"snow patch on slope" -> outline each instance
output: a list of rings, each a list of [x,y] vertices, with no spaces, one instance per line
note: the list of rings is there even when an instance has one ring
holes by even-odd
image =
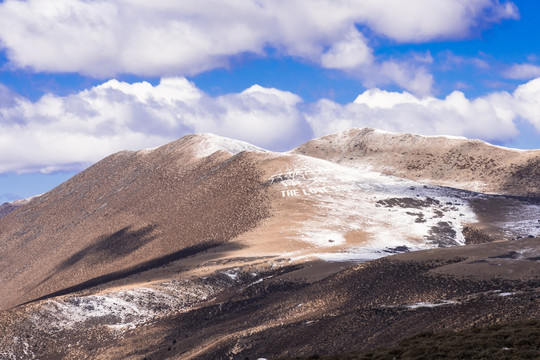
[[[307,242],[318,248],[329,248],[338,245],[347,245],[347,237],[358,232],[367,233],[367,239],[362,243],[337,252],[317,254],[320,257],[329,260],[368,260],[389,255],[395,249],[417,250],[442,246],[463,245],[465,241],[462,231],[464,224],[477,222],[475,213],[463,197],[468,193],[446,188],[429,186],[409,180],[386,175],[373,171],[368,167],[352,168],[322,160],[299,155],[296,161],[295,168],[281,174],[277,174],[269,179],[269,183],[278,192],[279,196],[293,199],[298,197],[312,202],[317,209],[314,215],[299,225],[299,235],[294,239]]]
[[[428,185],[410,180],[387,175],[374,171],[372,167],[358,165],[354,168],[307,156],[295,155],[294,163],[287,169],[270,177],[267,183],[277,196],[285,200],[284,205],[289,201],[308,202],[300,206],[310,212],[306,219],[293,224],[294,230],[286,238],[290,240],[299,240],[309,244],[315,249],[311,255],[293,253],[289,255],[296,259],[314,256],[331,261],[367,261],[386,256],[393,253],[459,245],[465,244],[463,227],[479,222],[475,212],[496,211],[498,218],[489,221],[509,239],[516,236],[540,236],[540,203],[509,197],[500,197],[445,187]]]
[[[476,216],[467,203],[456,200],[454,192],[448,189],[428,186],[412,181],[381,174],[367,169],[354,169],[318,160],[317,169],[328,169],[328,175],[315,178],[315,182],[321,184],[331,182],[337,185],[338,192],[321,192],[318,196],[318,206],[326,212],[328,219],[325,223],[349,231],[361,229],[371,234],[374,243],[392,247],[402,245],[424,245],[426,237],[431,229],[438,226],[442,222],[446,222],[456,229],[460,229],[462,223],[476,222]],[[456,236],[454,245],[463,244],[465,240],[459,231]]]
[[[148,321],[190,308],[194,305],[203,301],[214,295],[217,289],[209,284],[199,284],[187,281],[174,280],[158,284],[153,287],[142,287],[87,296],[74,296],[46,301],[38,312],[33,315],[32,320],[36,327],[47,333],[53,333],[61,329],[75,329],[86,326],[103,326],[113,330],[121,331],[133,328]]]

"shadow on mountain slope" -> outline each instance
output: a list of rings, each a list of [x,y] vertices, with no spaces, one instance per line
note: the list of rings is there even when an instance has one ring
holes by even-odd
[[[109,235],[105,235],[99,236],[97,240],[91,244],[70,257],[60,264],[59,270],[64,270],[76,264],[84,259],[89,265],[96,264],[103,261],[120,258],[126,256],[142,247],[156,238],[153,233],[156,228],[156,225],[148,225],[139,229],[135,229],[131,226],[125,227]]]

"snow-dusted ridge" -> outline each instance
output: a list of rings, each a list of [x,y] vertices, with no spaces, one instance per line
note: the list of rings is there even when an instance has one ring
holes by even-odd
[[[535,151],[508,147],[492,144],[486,141],[478,139],[473,139],[462,136],[440,134],[434,135],[429,135],[410,133],[405,133],[395,132],[366,127],[367,128],[352,128],[347,130],[325,135],[312,139],[311,141],[315,142],[323,140],[326,138],[333,138],[337,141],[349,139],[355,134],[362,132],[375,134],[384,136],[385,135],[395,137],[411,137],[437,139],[445,139],[455,141],[469,141],[478,142],[488,146],[510,151],[520,152]],[[292,149],[291,152],[295,150],[296,149]]]
[[[16,200],[8,203],[10,204],[18,206],[24,205],[37,198],[43,195],[44,194],[38,194],[24,199]]]
[[[205,300],[216,292],[216,288],[212,286],[185,281],[181,282],[175,280],[162,283],[155,287],[139,287],[85,296],[73,296],[45,301],[38,312],[33,315],[32,320],[34,326],[45,332],[53,332],[57,329],[74,329],[85,326],[89,323],[98,323],[113,330],[127,330],[155,319],[175,312],[179,312]]]
[[[243,151],[264,152],[269,152],[266,150],[243,141],[237,140],[208,133],[204,133],[196,135],[200,142],[198,148],[197,157],[203,157],[208,156],[217,151],[225,151],[234,155]]]
[[[422,137],[429,138],[445,138],[451,140],[469,140],[469,139],[463,136],[449,135],[439,134],[441,135],[427,135],[408,133],[402,133],[394,132],[383,130],[372,128],[364,128],[362,129],[350,129],[353,130],[361,130],[365,129],[374,131],[372,132],[374,133],[381,134],[396,135],[394,136],[409,135]]]
[[[209,156],[218,151],[225,151],[233,155],[235,155],[243,151],[262,152],[267,152],[269,151],[246,142],[209,133],[199,133],[197,134],[188,135],[174,142],[189,142],[195,156],[200,158]],[[137,151],[140,154],[149,154],[168,146],[173,143],[170,143],[163,146],[148,148]]]
[[[402,133],[386,131],[372,128],[363,128],[366,129],[371,130],[375,133],[380,134],[387,134],[395,136],[415,136],[423,138],[442,138],[450,140],[454,140],[471,141],[483,143],[485,145],[498,148],[504,150],[522,152],[531,151],[529,150],[508,147],[492,144],[486,141],[479,139],[473,139],[462,136],[450,135],[441,134],[435,135],[430,135],[407,133]],[[364,130],[362,129],[350,129],[353,130]]]
[[[261,272],[233,267],[224,269],[203,278],[187,279],[176,279],[121,289],[113,289],[96,294],[65,296],[43,301],[36,304],[36,310],[32,315],[30,319],[33,328],[47,334],[53,334],[60,330],[76,331],[89,327],[103,328],[117,336],[121,336],[124,332],[167,316],[191,310],[210,300],[223,290],[236,285],[248,287],[266,280],[265,271],[269,270],[264,268]]]

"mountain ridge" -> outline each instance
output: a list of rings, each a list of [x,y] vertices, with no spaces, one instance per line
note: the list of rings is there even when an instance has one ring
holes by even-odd
[[[534,197],[540,197],[540,150],[519,150],[499,147],[480,140],[458,139],[453,138],[382,132],[371,128],[353,129],[312,140],[291,151],[344,164],[353,164],[355,160],[376,168],[386,174],[422,181],[437,185],[458,187],[472,191]]]

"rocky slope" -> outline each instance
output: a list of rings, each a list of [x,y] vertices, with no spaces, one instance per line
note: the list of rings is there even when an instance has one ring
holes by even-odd
[[[78,359],[202,358],[221,359],[260,356],[281,356],[367,349],[388,344],[425,329],[464,329],[471,326],[538,317],[539,256],[536,236],[540,235],[540,201],[535,196],[540,180],[522,164],[532,164],[540,158],[539,151],[517,152],[473,141],[389,134],[363,128],[314,140],[288,153],[274,153],[240,142],[208,134],[188,136],[159,148],[113,154],[58,187],[0,218],[0,358]],[[524,174],[516,187],[508,180],[517,173]],[[486,177],[487,162],[497,171]]]

